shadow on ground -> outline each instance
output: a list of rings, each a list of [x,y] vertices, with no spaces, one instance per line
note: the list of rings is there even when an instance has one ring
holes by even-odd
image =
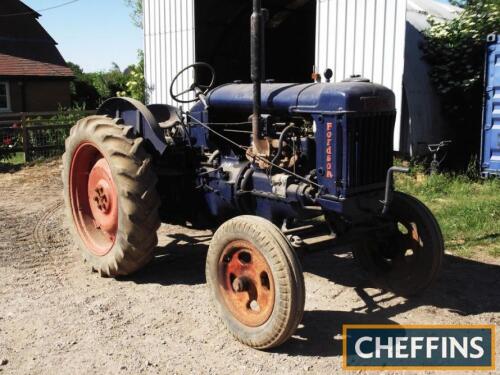
[[[327,279],[339,285],[353,289],[365,305],[348,311],[335,311],[335,295],[331,301],[332,311],[305,311],[302,323],[294,337],[275,352],[293,355],[320,356],[339,356],[342,352],[342,324],[396,324],[392,319],[397,315],[425,306],[448,310],[463,316],[492,312],[500,312],[500,266],[480,262],[449,255],[445,257],[442,273],[435,285],[422,296],[409,299],[403,299],[381,291],[375,295],[366,293],[365,288],[373,287],[363,274],[349,254],[336,248],[301,256],[304,271]],[[163,285],[181,284],[190,285],[205,283],[205,260],[210,236],[190,237],[182,234],[169,237],[173,240],[167,245],[156,250],[154,261],[141,272],[126,279],[139,283],[157,283]],[[391,307],[380,306],[382,302],[394,302],[383,305]],[[415,320],[414,324],[422,323]]]
[[[205,261],[208,248],[208,242],[212,236],[195,236],[193,237],[182,234],[168,235],[169,242],[166,246],[156,247],[153,261],[145,268],[133,275],[120,279],[135,282],[139,284],[146,284],[153,283],[167,286],[177,284],[190,285],[205,284]]]
[[[483,313],[500,312],[500,266],[457,257],[450,255],[445,256],[442,274],[434,285],[421,296],[408,299],[403,299],[381,291],[374,295],[369,295],[364,288],[373,287],[360,271],[352,257],[332,251],[310,254],[303,258],[304,271],[326,278],[337,284],[353,288],[365,305],[347,312],[334,311],[335,297],[332,298],[332,311],[306,311],[301,326],[294,337],[276,351],[296,355],[319,356],[338,356],[342,354],[342,324],[397,324],[391,319],[400,314],[425,306],[448,310],[463,316],[474,315]],[[380,306],[384,302],[396,302],[387,307]],[[415,320],[413,324],[424,323]]]
[[[16,172],[20,170],[25,166],[21,164],[13,165],[15,164],[12,164],[6,163],[0,162],[0,173],[12,173]]]

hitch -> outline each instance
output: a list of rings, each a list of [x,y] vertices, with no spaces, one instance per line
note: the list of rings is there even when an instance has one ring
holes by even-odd
[[[384,201],[380,202],[383,204],[382,215],[386,215],[389,209],[389,206],[391,202],[394,189],[393,184],[393,177],[394,173],[409,173],[409,168],[399,167],[394,166],[388,169],[386,180],[385,192]]]

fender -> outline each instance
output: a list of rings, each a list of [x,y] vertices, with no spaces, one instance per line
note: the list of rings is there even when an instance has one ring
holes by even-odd
[[[140,102],[134,99],[125,97],[115,97],[107,100],[100,106],[97,112],[98,115],[106,115],[115,118],[122,118],[126,124],[134,127],[136,133],[148,141],[151,145],[161,156],[165,151],[167,146],[163,132],[159,125],[157,120],[150,109]]]

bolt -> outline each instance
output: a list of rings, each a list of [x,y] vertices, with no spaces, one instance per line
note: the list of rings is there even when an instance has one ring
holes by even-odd
[[[233,290],[236,292],[242,292],[246,290],[246,289],[247,284],[243,278],[239,277],[235,279],[232,284]]]
[[[253,300],[250,304],[251,311],[252,310],[256,312],[260,312],[260,306],[256,300]]]

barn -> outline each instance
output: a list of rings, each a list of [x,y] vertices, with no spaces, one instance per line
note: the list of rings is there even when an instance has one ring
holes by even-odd
[[[1,0],[0,5],[0,113],[13,112],[36,112],[55,111],[60,106],[67,107],[71,105],[70,83],[73,77],[73,72],[67,66],[65,61],[57,49],[57,44],[38,22],[39,14],[18,0]]]
[[[391,88],[396,94],[398,115],[394,136],[394,150],[412,156],[425,152],[424,144],[442,140],[446,133],[446,126],[437,97],[427,75],[428,70],[419,48],[429,15],[444,19],[455,17],[459,9],[433,0],[263,0],[263,5],[270,11],[266,34],[266,78],[284,82],[310,82],[313,73],[323,73],[328,67],[334,71],[333,81],[340,81],[353,75],[359,75]],[[249,81],[250,47],[249,17],[251,13],[251,0],[144,0],[144,30],[145,74],[151,103],[173,103],[169,93],[169,85],[176,73],[186,66],[196,61],[209,62],[217,71],[217,83],[222,84],[238,80]]]

